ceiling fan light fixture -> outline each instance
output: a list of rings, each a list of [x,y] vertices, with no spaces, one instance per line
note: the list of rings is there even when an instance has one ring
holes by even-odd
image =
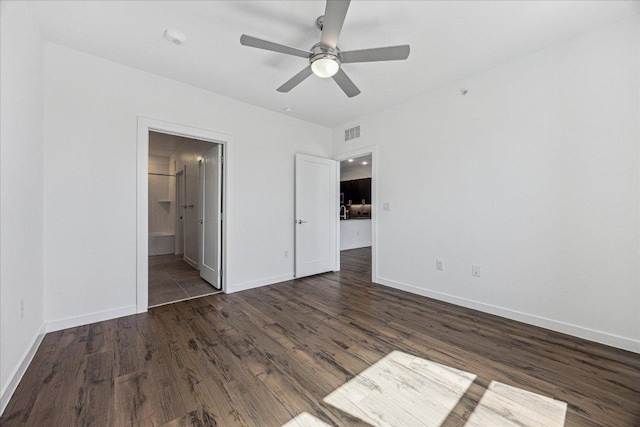
[[[338,48],[338,41],[351,0],[326,0],[325,13],[315,21],[322,34],[320,42],[315,44],[307,51],[273,42],[244,34],[240,38],[241,45],[303,58],[309,60],[309,65],[296,74],[275,90],[281,93],[287,93],[313,74],[321,78],[332,78],[349,99],[362,93],[341,67],[341,63],[355,63],[406,60],[410,52],[410,45],[389,46],[367,49],[354,50],[343,52]]]
[[[340,68],[340,64],[336,57],[332,55],[322,55],[312,60],[311,65],[312,72],[319,77],[324,78],[328,78],[334,76],[338,72]]]

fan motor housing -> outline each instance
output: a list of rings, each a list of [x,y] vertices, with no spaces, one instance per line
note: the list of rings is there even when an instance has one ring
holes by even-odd
[[[331,59],[335,61],[340,65],[341,64],[340,57],[340,50],[336,47],[336,49],[325,46],[320,43],[316,43],[311,49],[311,55],[309,59],[310,65],[317,60],[323,58]]]

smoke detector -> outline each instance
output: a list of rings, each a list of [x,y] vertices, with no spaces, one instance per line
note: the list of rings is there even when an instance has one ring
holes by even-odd
[[[184,44],[186,41],[186,35],[183,33],[177,30],[173,29],[166,29],[164,33],[164,38],[169,41],[175,44],[180,45]]]

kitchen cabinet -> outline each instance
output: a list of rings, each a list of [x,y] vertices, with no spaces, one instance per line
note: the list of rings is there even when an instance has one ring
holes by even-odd
[[[362,179],[358,180],[358,191],[359,195],[356,203],[361,203],[362,199],[364,199],[366,204],[371,204],[371,178]]]
[[[341,191],[344,195],[344,204],[347,205],[354,203],[356,195],[356,192],[354,188],[354,182],[356,181],[345,181],[341,182]]]
[[[366,178],[357,180],[343,181],[340,184],[340,190],[344,195],[344,204],[348,206],[351,199],[351,204],[361,204],[363,199],[365,200],[365,204],[371,204],[371,178]]]

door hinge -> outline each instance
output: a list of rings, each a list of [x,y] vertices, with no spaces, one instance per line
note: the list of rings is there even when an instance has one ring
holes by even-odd
[[[224,220],[224,213],[219,213],[219,220],[222,221]]]
[[[219,277],[223,277],[223,271],[221,268],[219,271]]]
[[[220,156],[220,164],[224,164],[224,157],[222,156]]]

